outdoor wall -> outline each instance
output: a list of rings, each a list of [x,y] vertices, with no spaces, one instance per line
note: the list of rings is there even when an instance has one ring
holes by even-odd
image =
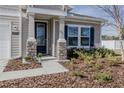
[[[12,22],[11,25],[14,26],[17,26],[16,30],[14,27],[12,27],[12,34],[11,47],[11,52],[12,50],[11,54],[12,58],[20,57],[21,56],[20,53],[20,38],[21,40],[20,35],[21,33],[19,31],[19,24],[18,20],[19,22],[18,18],[17,20]]]
[[[0,6],[0,12],[1,10],[0,15],[0,21],[2,22],[7,21],[5,22],[10,22],[11,24],[11,56],[12,58],[16,58],[21,56],[21,46],[20,48],[21,43],[20,40],[21,42],[20,38],[21,40],[20,35],[21,35],[20,32],[20,25],[19,18],[20,14],[19,12],[19,8],[20,7],[16,6],[11,5],[13,6],[7,5],[9,6]]]

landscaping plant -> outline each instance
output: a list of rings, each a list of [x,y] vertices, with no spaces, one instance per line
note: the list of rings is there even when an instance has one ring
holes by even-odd
[[[71,73],[73,74],[71,75],[76,76],[81,78],[85,77],[83,73],[84,72],[79,71],[75,71]]]
[[[101,70],[103,67],[104,66],[100,63],[95,63],[94,68],[97,70]]]
[[[28,56],[24,58],[26,62],[30,62],[34,63],[38,61],[36,59],[31,57],[32,56]]]
[[[99,72],[101,73],[97,73],[94,78],[97,80],[99,81],[97,82],[108,82],[112,81],[112,74],[109,72]]]
[[[42,57],[42,53],[38,53],[37,58],[38,58],[38,62],[40,62]]]
[[[109,57],[108,60],[109,65],[112,66],[118,66],[119,62],[119,59],[115,57]]]
[[[104,48],[96,48],[92,49],[88,49],[90,50],[82,49],[69,49],[68,52],[68,56],[67,54],[68,58],[78,58],[78,57],[82,59],[86,58],[86,56],[90,56],[94,58],[100,58],[111,57],[116,56],[115,52],[112,50],[111,50]]]

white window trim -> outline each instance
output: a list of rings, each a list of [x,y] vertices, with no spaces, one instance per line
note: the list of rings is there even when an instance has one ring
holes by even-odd
[[[78,27],[78,46],[71,46],[69,44],[67,48],[90,48],[90,30],[91,26],[87,25],[81,25],[71,24],[67,24],[68,27],[70,26],[73,27]],[[81,37],[86,37],[85,36],[81,36],[81,27],[85,27],[89,28],[89,36],[86,36],[87,37],[89,37],[89,45],[87,46],[81,46]],[[67,42],[68,40],[68,35],[67,37]],[[67,31],[67,33],[68,33],[68,32]],[[68,28],[67,28],[67,29],[68,29]]]

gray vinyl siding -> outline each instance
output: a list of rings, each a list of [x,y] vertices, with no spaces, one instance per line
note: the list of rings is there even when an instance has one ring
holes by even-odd
[[[95,28],[95,34],[94,39],[94,43],[99,45],[100,48],[101,46],[101,25],[96,25],[94,26]]]
[[[10,28],[11,32],[11,47],[10,45],[11,49],[11,58],[14,58],[21,57],[21,54],[20,51],[21,53],[20,49],[21,51],[20,47],[21,49],[20,44],[21,46],[20,37],[20,28],[19,15],[18,16],[19,10],[19,6],[11,5],[13,6],[7,5],[2,5],[4,6],[0,6],[0,11],[2,11],[2,13],[0,13],[1,14],[3,15],[0,15],[0,20],[10,22],[11,24],[11,30]]]
[[[18,28],[16,30],[12,28],[12,36],[11,40],[12,38],[11,43],[11,54],[12,58],[19,57],[20,55],[20,32]],[[18,27],[19,27],[19,22],[12,22],[12,26],[15,25]],[[18,34],[14,34],[14,32],[16,33]],[[17,21],[18,21],[18,20],[17,19]]]

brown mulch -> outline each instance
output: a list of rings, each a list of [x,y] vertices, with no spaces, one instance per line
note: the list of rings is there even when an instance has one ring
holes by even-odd
[[[114,88],[118,87],[118,88],[122,87],[123,89],[124,85],[124,78],[120,79],[122,80],[117,79],[114,81],[109,83],[105,83],[101,84],[94,80],[89,78],[83,78],[83,79],[75,77],[76,76],[71,76],[70,74],[66,72],[67,73],[62,73],[54,74],[46,75],[31,77],[19,79],[4,81],[0,82],[0,87],[3,88],[1,87],[6,88],[94,88],[92,87],[96,88],[100,88],[99,87],[103,88],[104,87],[111,88],[115,87]]]
[[[28,88],[26,87],[33,88],[33,87],[40,88],[72,88],[104,88],[124,88],[124,64],[121,63],[120,62],[118,66],[109,66],[106,62],[102,61],[103,68],[99,70],[97,70],[92,67],[87,67],[87,65],[82,62],[82,61],[78,59],[77,61],[76,59],[74,63],[71,62],[61,63],[63,65],[71,71],[69,72],[54,74],[45,75],[32,77],[17,79],[13,80],[1,81],[0,83],[0,87],[6,87],[17,88],[15,87],[22,88]],[[94,79],[93,75],[97,72],[104,72],[102,71],[107,71],[111,72],[113,76],[113,80],[111,82],[107,82],[101,83]],[[84,72],[85,77],[81,78],[72,75],[72,72],[76,70],[80,70]]]
[[[6,66],[3,72],[13,71],[24,70],[30,69],[41,68],[42,67],[41,63],[32,62],[30,63],[24,63],[26,64],[22,63],[22,60],[20,59],[13,59],[15,60],[10,60]]]

